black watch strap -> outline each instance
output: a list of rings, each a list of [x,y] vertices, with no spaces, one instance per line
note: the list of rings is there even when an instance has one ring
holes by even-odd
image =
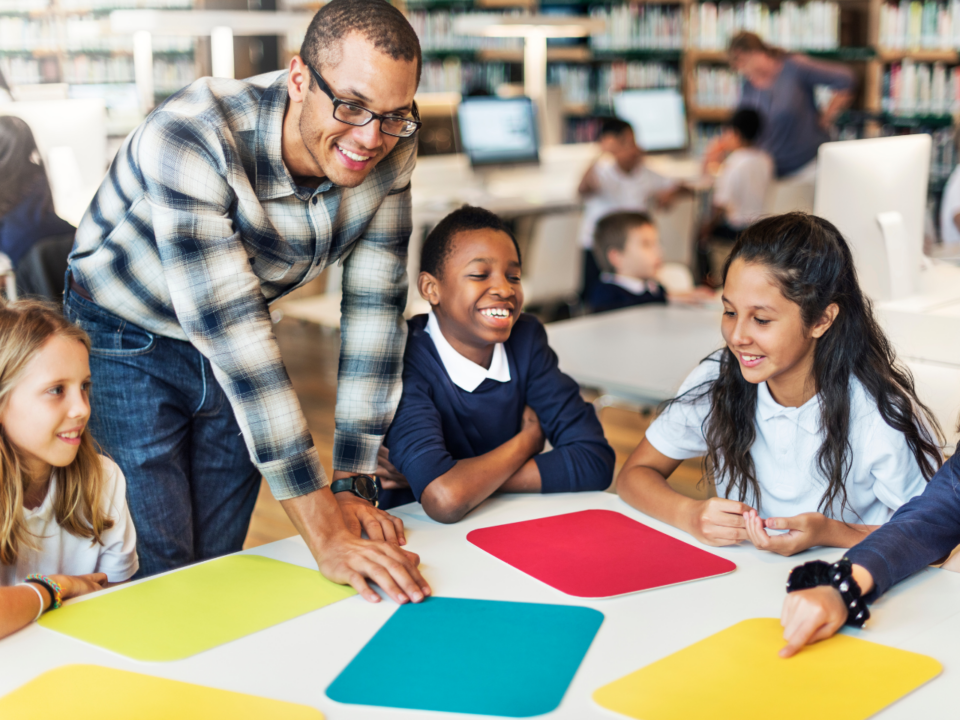
[[[370,502],[376,507],[378,503],[379,488],[376,477],[377,476],[360,474],[346,478],[339,479],[330,484],[331,490],[334,494],[342,492],[350,492],[359,497]]]

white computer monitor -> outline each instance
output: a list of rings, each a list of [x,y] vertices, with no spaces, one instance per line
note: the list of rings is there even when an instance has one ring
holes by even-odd
[[[932,139],[927,133],[903,136],[825,143],[819,148],[814,206],[814,213],[832,222],[851,245],[861,286],[867,295],[875,300],[896,300],[917,293],[923,254],[923,237]]]
[[[628,90],[615,95],[613,99],[615,113],[620,118],[631,124],[638,144],[646,150],[654,152],[680,150],[686,148],[688,141],[687,124],[683,97],[677,89],[656,89],[654,90]]]
[[[529,97],[504,98],[490,97],[464,98],[458,109],[458,122],[462,149],[468,156],[473,166],[527,163],[539,162],[539,139],[537,129],[537,117],[534,105]]]

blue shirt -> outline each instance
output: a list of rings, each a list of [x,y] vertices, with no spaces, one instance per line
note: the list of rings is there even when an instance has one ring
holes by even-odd
[[[414,316],[408,323],[408,340],[404,359],[403,392],[396,415],[385,439],[391,461],[410,483],[410,490],[383,491],[382,507],[390,507],[420,499],[428,484],[453,468],[457,461],[490,452],[515,436],[520,431],[524,407],[528,405],[536,412],[552,450],[535,456],[544,493],[606,489],[611,484],[615,457],[592,406],[582,399],[577,383],[559,370],[556,355],[549,346],[543,325],[531,315],[522,313],[504,346],[512,379],[506,383],[487,378],[471,393],[455,385],[444,367],[434,343],[426,331],[427,315]]]
[[[773,157],[777,178],[792,174],[816,158],[819,146],[830,139],[828,134],[820,125],[820,114],[816,106],[814,90],[815,86],[827,86],[839,91],[851,91],[854,86],[854,76],[850,69],[841,65],[817,61],[801,55],[792,55],[785,58],[780,73],[770,88],[761,91],[744,79],[739,107],[757,110],[761,117],[763,126],[755,144]]]
[[[921,495],[916,496],[898,510],[889,521],[847,552],[846,557],[870,571],[876,587],[865,597],[870,603],[895,584],[928,565],[943,559],[960,543],[960,453],[953,455],[934,476]]]
[[[75,232],[75,227],[55,214],[45,178],[38,178],[17,205],[0,219],[0,251],[9,257],[15,269],[24,254],[35,244],[42,239]]]

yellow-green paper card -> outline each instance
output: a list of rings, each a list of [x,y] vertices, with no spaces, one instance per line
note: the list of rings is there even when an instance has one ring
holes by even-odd
[[[598,689],[592,697],[601,707],[640,720],[686,720],[690,718],[709,718],[713,720],[804,720],[858,720],[867,718],[938,675],[943,667],[933,658],[842,635],[808,646],[791,659],[782,659],[777,654],[785,645],[782,628],[778,619],[760,618],[743,621]]]
[[[330,582],[317,571],[255,555],[233,555],[190,567],[47,613],[39,621],[42,626],[141,661],[168,661],[181,659],[248,635],[356,594],[353,589]]]
[[[0,699],[0,716],[6,720],[46,720],[52,716],[62,715],[74,720],[206,720],[210,718],[229,718],[233,720],[324,720],[321,711],[306,706],[103,667],[88,665],[68,665],[47,672]],[[51,711],[51,703],[62,703],[61,711]]]

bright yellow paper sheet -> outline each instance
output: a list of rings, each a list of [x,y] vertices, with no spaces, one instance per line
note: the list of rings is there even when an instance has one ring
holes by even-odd
[[[48,720],[52,717],[65,717],[76,720],[207,720],[211,718],[229,718],[233,720],[324,720],[321,711],[306,706],[103,667],[88,665],[68,665],[47,672],[0,699],[0,716],[5,720]]]
[[[602,707],[638,720],[688,720],[695,717],[716,720],[856,720],[869,717],[939,674],[943,667],[933,658],[842,635],[811,645],[792,658],[783,660],[777,654],[785,645],[782,628],[778,619],[762,618],[743,621],[603,687],[594,692],[593,699]]]
[[[69,605],[44,615],[39,622],[45,627],[141,661],[168,661],[181,659],[251,634],[356,594],[353,589],[330,582],[317,571],[255,555],[233,555],[190,567],[99,597]]]

